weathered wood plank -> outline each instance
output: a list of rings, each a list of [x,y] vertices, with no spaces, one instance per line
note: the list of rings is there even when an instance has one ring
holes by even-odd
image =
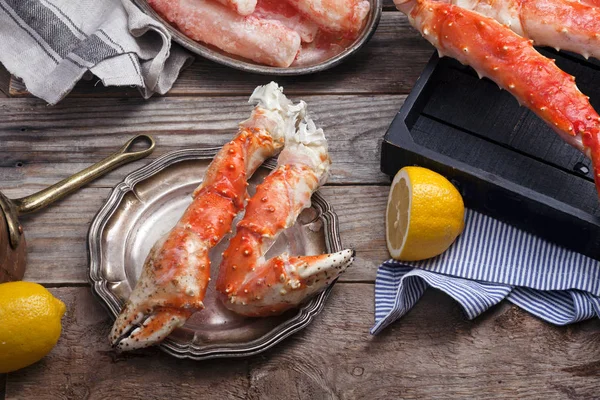
[[[11,76],[4,66],[0,63],[0,98],[4,98],[8,97],[9,90],[10,84]]]
[[[109,188],[86,188],[45,210],[21,218],[28,244],[28,268],[24,279],[52,285],[85,284],[88,280],[87,234],[91,221],[110,193]],[[384,232],[384,214],[388,191],[388,186],[328,186],[321,190],[322,195],[331,203],[339,218],[341,239],[345,246],[354,248],[357,252],[357,258],[350,269],[341,278],[345,281],[374,281],[377,265],[389,257],[386,247]],[[7,196],[16,197],[17,190],[11,189],[4,191]],[[369,221],[368,227],[364,226],[366,217]]]
[[[110,350],[106,338],[111,322],[106,312],[91,295],[89,288],[59,288],[51,290],[67,304],[68,312],[64,321],[64,331],[56,348],[41,363],[8,375],[6,399],[34,398],[38,399],[71,398],[103,399],[126,396],[130,398],[184,398],[314,399],[325,398],[355,399],[404,398],[484,399],[499,398],[596,398],[600,368],[600,323],[596,320],[565,327],[550,326],[505,303],[473,321],[466,320],[453,300],[439,292],[429,291],[413,311],[374,339],[367,332],[373,321],[373,285],[341,283],[336,286],[323,313],[306,329],[261,355],[242,360],[215,360],[203,362],[180,361],[152,349],[118,357]]]
[[[562,328],[550,326],[505,303],[474,321],[466,321],[456,303],[440,292],[428,292],[412,312],[373,339],[367,332],[373,321],[373,289],[371,285],[343,284],[336,287],[327,308],[320,318],[304,332],[260,358],[251,359],[251,377],[250,398],[286,399],[288,394],[297,398],[406,399],[437,398],[441,399],[588,398],[597,397],[597,377],[600,372],[599,320]]]
[[[188,360],[178,360],[155,350],[149,350],[142,353],[119,356],[110,350],[107,341],[110,324],[107,313],[92,296],[90,288],[53,288],[54,293],[66,303],[68,309],[63,321],[63,331],[58,345],[49,355],[36,365],[8,376],[6,399],[107,399],[111,398],[152,399],[176,398],[187,399],[222,398],[243,399],[248,385],[246,360],[220,361],[216,363],[195,363]]]
[[[256,86],[274,79],[284,85],[289,93],[297,94],[368,93],[405,94],[409,92],[433,52],[433,48],[409,24],[403,13],[386,11],[373,38],[361,51],[343,64],[328,71],[313,75],[292,77],[268,77],[235,70],[198,57],[190,67],[183,72],[168,95],[173,96],[188,95],[229,95],[234,94],[247,95]],[[120,88],[106,88],[96,79],[84,81],[77,85],[69,97],[107,96],[112,97],[140,97],[139,91],[130,87]],[[23,84],[14,78],[11,82],[10,95],[16,97],[30,96]],[[389,1],[388,8],[393,7]]]
[[[97,187],[114,186],[127,173],[145,165],[148,161],[172,150],[194,147],[219,146],[229,140],[235,132],[238,123],[248,117],[251,107],[247,103],[247,96],[239,97],[163,97],[145,101],[141,99],[68,99],[54,107],[48,107],[39,99],[0,99],[0,188],[22,188],[22,195],[55,182],[82,169],[92,161],[102,159],[135,134],[145,133],[153,135],[158,143],[155,153],[147,159],[129,165],[92,184]],[[388,183],[388,177],[380,172],[379,162],[380,146],[384,134],[405,99],[403,95],[357,96],[292,96],[293,100],[305,99],[326,133],[333,162],[330,183],[343,184]]]
[[[5,374],[0,374],[0,399],[4,400],[5,399],[6,387],[6,381],[7,375]]]

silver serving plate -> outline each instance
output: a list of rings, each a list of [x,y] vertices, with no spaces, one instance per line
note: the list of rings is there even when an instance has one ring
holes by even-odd
[[[146,256],[156,241],[173,227],[191,201],[191,193],[199,184],[209,163],[219,148],[181,150],[169,153],[129,175],[115,187],[109,197],[92,222],[88,237],[90,259],[89,274],[93,292],[107,308],[111,316],[115,318],[137,282]],[[212,261],[211,279],[205,299],[206,309],[193,315],[183,327],[173,332],[159,347],[177,358],[203,359],[248,356],[262,352],[294,333],[306,327],[323,308],[332,287],[312,298],[300,308],[277,317],[263,318],[242,317],[227,310],[217,299],[214,286],[222,252],[227,243],[227,238],[209,253]],[[312,196],[312,207],[303,212],[295,225],[284,232],[267,255],[288,251],[291,255],[328,253],[342,250],[336,216],[328,203],[317,193]],[[248,188],[250,194],[276,164],[271,159],[255,173]]]
[[[280,67],[271,67],[258,64],[243,58],[232,55],[212,46],[197,42],[189,38],[179,31],[163,18],[148,4],[146,0],[133,0],[144,13],[163,23],[171,34],[173,40],[194,53],[213,61],[233,68],[259,74],[281,76],[290,76],[311,74],[331,68],[337,65],[356,52],[367,43],[375,32],[381,17],[383,4],[383,0],[370,0],[371,8],[364,27],[353,43],[338,55],[314,65],[306,66],[282,68]]]

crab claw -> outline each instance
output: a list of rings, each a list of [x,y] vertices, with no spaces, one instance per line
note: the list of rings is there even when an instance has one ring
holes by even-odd
[[[191,314],[204,308],[203,301],[209,278],[208,272],[209,268],[208,251],[196,233],[190,230],[185,223],[180,222],[175,228],[153,246],[146,259],[140,277],[136,286],[113,325],[109,338],[112,345],[123,350],[128,350],[150,346],[161,341],[175,328],[182,325]],[[161,325],[162,321],[169,322],[165,326]]]
[[[122,351],[139,349],[151,346],[161,341],[175,329],[185,324],[186,320],[191,316],[192,312],[184,310],[172,308],[162,307],[154,309],[151,314],[146,314],[142,312],[137,312],[132,308],[128,304],[114,325],[110,335],[110,340],[114,347]]]
[[[235,217],[243,208],[246,196],[247,180],[266,159],[277,154],[284,145],[284,132],[291,126],[295,126],[300,108],[287,99],[278,84],[270,83],[255,90],[249,101],[257,104],[248,120],[241,123],[237,135],[219,151],[207,169],[202,182],[193,195],[193,200],[173,229],[154,245],[143,265],[141,275],[127,302],[114,324],[109,339],[114,346],[122,350],[128,350],[150,346],[159,342],[175,329],[183,325],[192,314],[204,308],[203,302],[210,279],[210,265],[209,252],[230,230]]]
[[[325,182],[330,164],[327,143],[323,133],[303,111],[302,119],[298,127],[289,131],[286,136],[285,147],[278,159],[278,167],[257,186],[254,196],[248,201],[244,217],[238,224],[236,232],[223,254],[216,288],[225,307],[239,314],[249,316],[266,316],[279,314],[298,305],[312,295],[323,289],[342,273],[353,260],[354,253],[351,249],[332,254],[291,257],[285,254],[266,260],[265,255],[282,232],[293,225],[302,211],[311,205],[311,195]]]
[[[325,288],[342,273],[353,261],[355,253],[351,248],[336,253],[313,256],[289,257],[285,254],[274,258],[256,268],[247,275],[243,283],[233,292],[231,286],[224,290],[229,293],[221,294],[222,301],[227,304],[227,308],[241,315],[256,317],[276,315],[295,307],[314,294],[319,292]]]

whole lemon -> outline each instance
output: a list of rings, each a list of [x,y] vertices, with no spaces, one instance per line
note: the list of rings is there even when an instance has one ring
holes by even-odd
[[[39,284],[28,282],[10,282],[0,284],[0,373],[8,373],[28,366],[38,361],[51,351],[58,341],[61,331],[61,319],[65,312],[65,304],[53,296],[49,291]]]

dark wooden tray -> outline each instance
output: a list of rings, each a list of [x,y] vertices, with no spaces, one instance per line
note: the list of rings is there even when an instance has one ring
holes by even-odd
[[[589,256],[600,259],[600,205],[593,181],[591,162],[581,153],[567,144],[533,113],[523,107],[507,92],[501,90],[490,80],[478,78],[474,71],[449,58],[440,58],[434,55],[386,133],[382,147],[381,170],[392,177],[403,166],[416,165],[427,167],[448,177],[461,190],[467,206],[497,218]],[[577,85],[588,97],[596,109],[600,110],[600,63],[571,54],[542,49],[542,53],[556,60],[559,67],[577,78]]]

